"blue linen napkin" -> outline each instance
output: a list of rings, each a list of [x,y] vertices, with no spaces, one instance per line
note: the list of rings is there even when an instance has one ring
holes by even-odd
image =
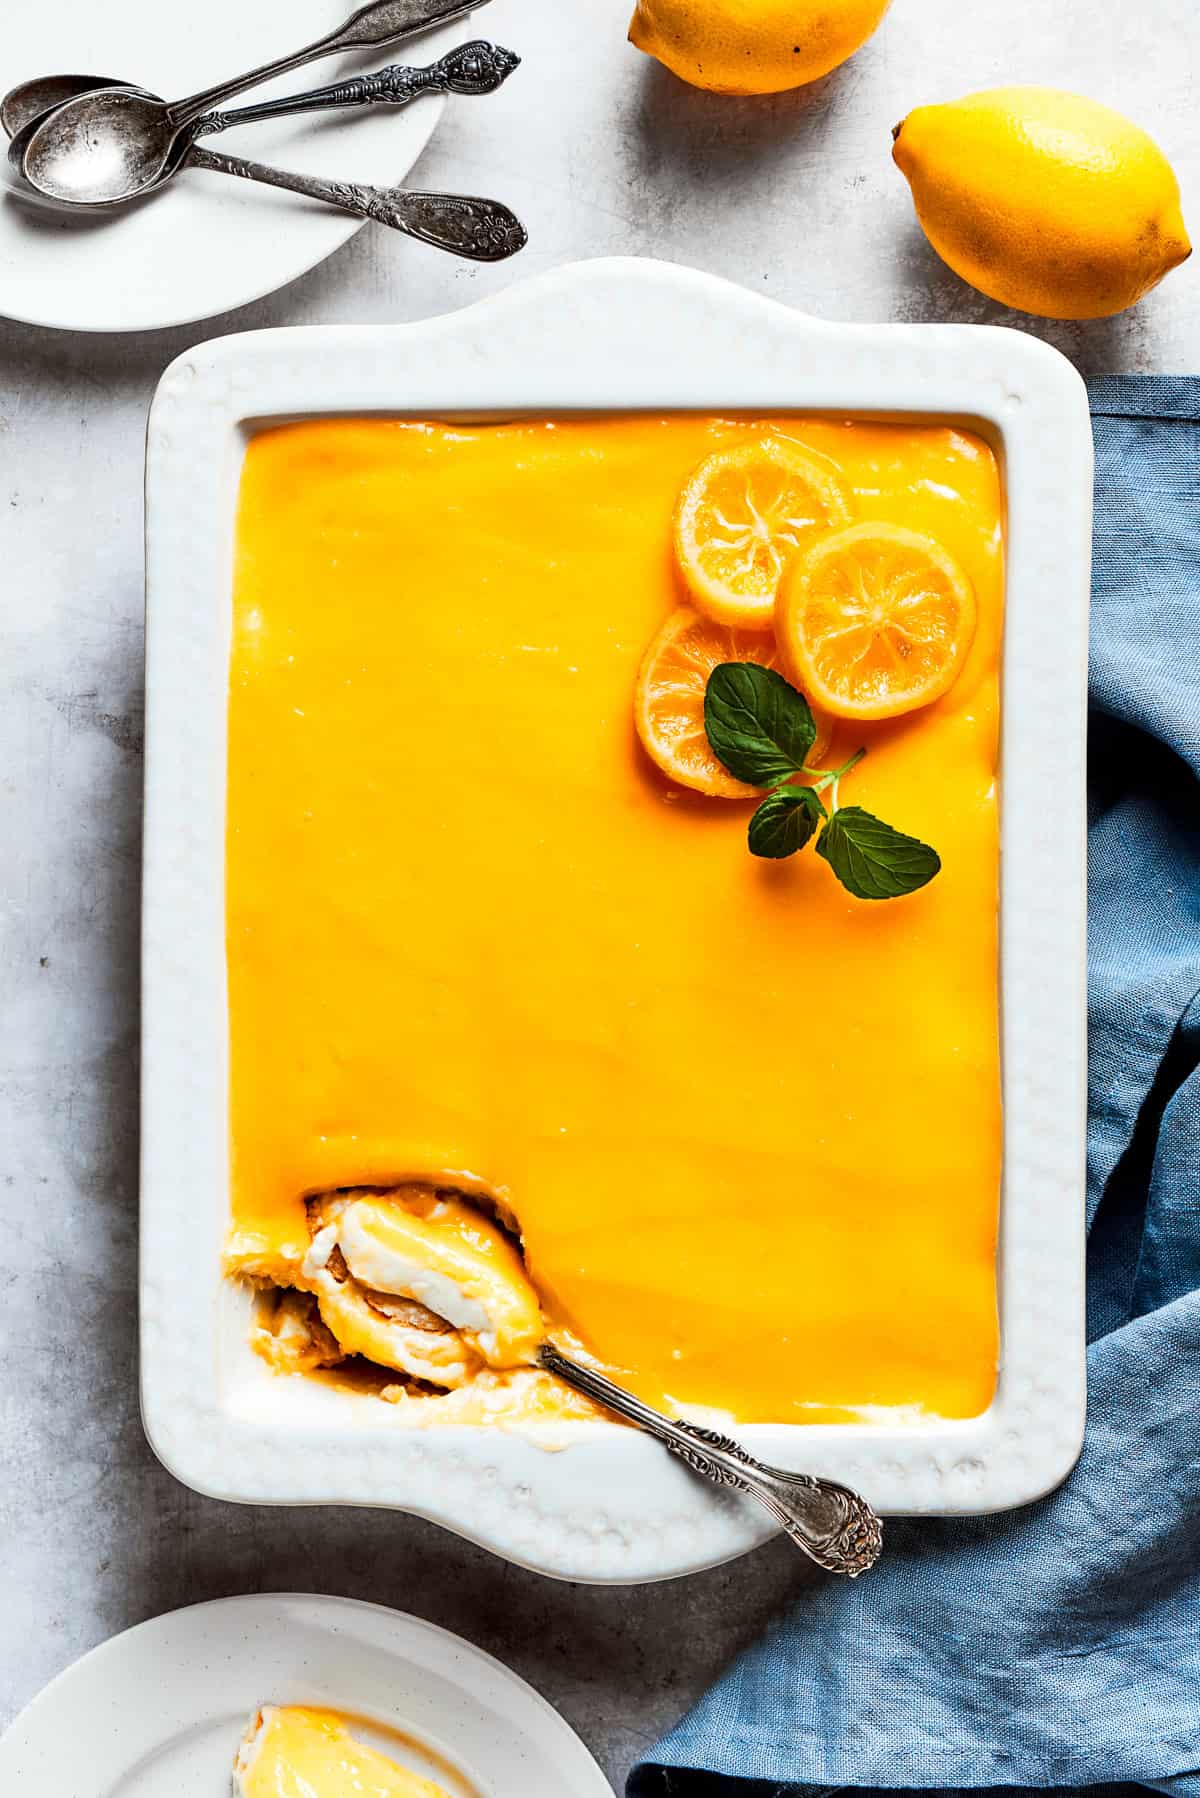
[[[1200,785],[1200,378],[1110,377],[1090,384],[1097,454],[1089,757],[1089,1422],[1081,1463],[1058,1493],[1019,1512],[969,1522],[893,1522],[879,1568],[856,1584],[827,1580],[809,1590],[630,1777],[628,1798],[765,1798],[844,1787],[951,1791],[1150,1786],[1179,1798],[1200,1798]]]

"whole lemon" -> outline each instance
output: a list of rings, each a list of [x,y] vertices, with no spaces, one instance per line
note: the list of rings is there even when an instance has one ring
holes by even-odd
[[[1083,97],[1043,87],[1025,86],[982,91],[952,103],[919,107],[894,132],[893,158],[909,181],[919,221],[934,249],[957,274],[987,295],[1011,307],[1046,317],[1078,319],[1108,316],[1131,306],[1192,252],[1181,213],[1178,183],[1165,156],[1146,133],[1116,111]]]
[[[639,0],[629,30],[630,41],[691,84],[715,92],[738,95],[760,95],[793,88],[817,79],[842,63],[864,43],[882,19],[890,0]]]

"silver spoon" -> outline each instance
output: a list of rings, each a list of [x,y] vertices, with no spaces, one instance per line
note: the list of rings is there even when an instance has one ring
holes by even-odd
[[[300,50],[172,104],[130,88],[110,87],[82,93],[40,118],[10,144],[9,155],[30,185],[50,198],[70,204],[107,205],[133,199],[181,165],[180,146],[187,143],[190,130],[201,117],[238,93],[319,59],[340,52],[389,44],[468,11],[480,0],[370,0],[337,30]]]
[[[204,151],[199,147],[185,142],[178,164],[255,180],[338,206],[342,210],[392,227],[433,246],[478,261],[500,261],[518,252],[527,243],[527,232],[513,213],[499,202],[473,197],[379,189],[288,173],[257,162]],[[73,84],[73,92],[86,91],[79,85],[95,77],[51,77],[11,91],[0,108],[0,125],[23,127],[30,107],[39,106],[56,84]]]
[[[500,262],[516,254],[528,244],[527,231],[510,208],[498,201],[483,197],[370,186],[301,175],[242,158],[208,151],[197,146],[186,149],[181,165],[252,180],[332,205],[353,215],[393,228],[429,245],[478,262]]]
[[[480,96],[496,91],[521,62],[514,52],[482,40],[471,40],[425,68],[395,64],[376,72],[303,93],[229,111],[207,113],[193,127],[191,137],[213,134],[248,123],[312,111],[368,105],[404,106],[424,93],[452,92],[457,95]],[[149,92],[113,77],[57,75],[34,78],[11,88],[0,102],[0,125],[11,140],[35,120],[81,94],[108,87]]]
[[[201,117],[193,129],[192,137],[213,134],[244,124],[308,112],[369,105],[404,106],[425,93],[452,93],[459,96],[484,96],[497,90],[520,65],[520,57],[510,50],[478,38],[455,48],[430,66],[413,67],[400,64],[303,93],[224,112],[210,112]]]
[[[717,1484],[735,1489],[763,1503],[795,1544],[824,1570],[855,1578],[875,1565],[882,1549],[882,1524],[865,1499],[839,1483],[765,1465],[755,1460],[734,1440],[691,1423],[667,1418],[592,1369],[573,1360],[549,1343],[542,1345],[538,1359],[545,1370],[653,1436],[693,1470]]]

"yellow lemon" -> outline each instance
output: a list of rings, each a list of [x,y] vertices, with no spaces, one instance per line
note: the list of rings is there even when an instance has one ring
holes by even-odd
[[[919,221],[935,250],[957,274],[986,295],[1016,309],[1047,317],[1079,319],[1112,315],[1132,305],[1192,253],[1181,213],[1178,183],[1165,156],[1147,134],[1116,111],[1085,98],[1049,88],[1026,86],[978,92],[953,103],[919,107],[894,132],[893,158],[909,181]]]
[[[739,95],[759,95],[794,88],[819,78],[845,61],[867,40],[881,20],[891,0],[638,0],[629,31],[630,41],[690,84],[716,92]]]

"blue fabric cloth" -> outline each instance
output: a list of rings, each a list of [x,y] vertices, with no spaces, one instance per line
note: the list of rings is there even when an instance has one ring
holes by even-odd
[[[1089,1160],[1089,1421],[1082,1461],[1058,1493],[1022,1511],[971,1522],[893,1522],[880,1567],[856,1584],[827,1580],[805,1591],[770,1636],[751,1649],[629,1780],[629,1798],[761,1798],[847,1787],[953,1791],[1063,1787],[1132,1791],[1149,1786],[1181,1798],[1200,1798],[1200,785],[1200,379],[1112,377],[1091,384],[1097,455],[1089,762],[1090,1061]]]

